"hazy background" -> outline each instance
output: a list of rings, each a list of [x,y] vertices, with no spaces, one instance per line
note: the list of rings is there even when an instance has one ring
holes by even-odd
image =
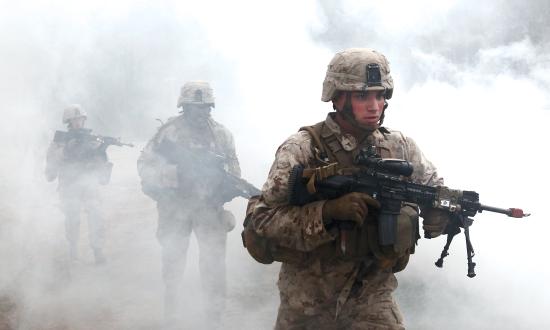
[[[154,203],[140,192],[135,162],[144,143],[154,134],[159,122],[177,114],[176,103],[181,85],[188,80],[209,80],[214,88],[217,106],[213,117],[233,131],[244,178],[261,187],[278,145],[301,126],[322,121],[332,106],[319,101],[327,63],[336,51],[349,47],[372,47],[384,53],[390,61],[395,89],[384,124],[414,138],[452,187],[479,191],[483,203],[503,207],[521,207],[534,214],[530,218],[519,220],[487,213],[479,214],[471,233],[476,255],[478,277],[467,279],[464,236],[457,236],[443,270],[433,267],[445,239],[422,240],[408,268],[398,275],[400,286],[396,293],[409,329],[529,329],[550,327],[546,313],[550,308],[547,203],[548,125],[550,121],[550,5],[548,1],[358,1],[279,1],[275,4],[257,1],[88,1],[30,1],[17,4],[0,0],[0,137],[3,142],[0,157],[0,329],[17,326],[22,329],[159,329],[162,317],[162,285],[160,277],[160,250],[155,240],[156,216]],[[107,267],[94,268],[83,221],[80,263],[68,267],[63,227],[54,184],[46,183],[43,174],[46,148],[61,123],[62,108],[69,103],[80,103],[89,113],[87,125],[97,133],[116,136],[135,143],[134,149],[110,147],[109,153],[115,165],[111,185],[105,187],[107,222]],[[224,315],[228,329],[270,329],[273,325],[278,304],[277,265],[267,267],[254,263],[240,245],[240,225],[229,235],[228,252],[229,309]],[[186,278],[189,295],[200,300],[196,244],[191,243]],[[189,304],[189,327],[201,327],[200,308]],[[243,217],[245,201],[238,199],[228,205],[239,220]]]

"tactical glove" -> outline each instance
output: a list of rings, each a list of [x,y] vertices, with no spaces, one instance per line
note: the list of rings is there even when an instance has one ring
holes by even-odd
[[[442,234],[450,220],[450,216],[448,212],[440,209],[429,208],[421,211],[421,216],[423,219],[423,226],[424,234],[425,238],[434,238]]]
[[[323,207],[323,221],[328,224],[332,221],[354,221],[358,226],[362,226],[364,221],[368,214],[369,207],[380,208],[380,203],[372,197],[364,193],[352,192],[335,199],[326,201]]]

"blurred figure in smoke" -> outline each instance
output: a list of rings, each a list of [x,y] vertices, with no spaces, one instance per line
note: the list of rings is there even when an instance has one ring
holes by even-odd
[[[96,264],[102,264],[106,261],[103,253],[104,237],[104,220],[101,211],[101,204],[99,192],[99,185],[108,183],[110,176],[112,165],[109,161],[104,147],[101,141],[89,138],[91,130],[83,127],[88,116],[80,105],[74,104],[69,106],[64,110],[62,122],[68,126],[68,132],[57,131],[55,136],[48,149],[45,174],[48,181],[58,180],[58,188],[62,209],[65,215],[65,226],[71,260],[76,260],[78,256],[78,247],[80,227],[81,212],[85,211],[88,216],[89,238],[94,254]]]
[[[162,247],[162,269],[165,286],[165,316],[168,324],[177,324],[182,311],[178,308],[181,302],[181,286],[185,267],[187,250],[191,232],[195,233],[200,250],[199,265],[203,289],[206,295],[208,305],[211,309],[208,316],[214,327],[219,325],[219,318],[225,307],[226,282],[225,273],[226,235],[235,225],[235,219],[231,213],[223,209],[223,204],[235,197],[224,183],[224,173],[229,173],[240,178],[240,169],[232,135],[228,130],[211,118],[211,110],[215,105],[213,94],[208,82],[187,82],[181,89],[178,107],[182,107],[181,115],[168,120],[145,147],[138,161],[138,170],[141,177],[143,191],[157,202],[158,214],[158,224],[157,237]]]
[[[322,101],[332,103],[335,112],[329,113],[325,121],[303,129],[286,140],[279,148],[259,200],[252,199],[246,216],[254,233],[275,248],[268,248],[259,261],[268,263],[274,260],[283,262],[279,277],[280,303],[276,329],[404,329],[402,316],[392,296],[398,284],[393,273],[404,270],[418,238],[418,208],[411,204],[403,204],[397,219],[396,243],[383,248],[378,245],[378,232],[374,216],[381,204],[370,195],[355,192],[346,194],[336,199],[317,201],[300,206],[289,206],[289,176],[294,165],[312,168],[334,163],[348,169],[355,166],[354,159],[363,148],[374,146],[382,158],[397,158],[410,161],[414,167],[411,181],[429,185],[443,185],[443,179],[438,176],[435,167],[422,153],[414,141],[397,131],[382,127],[385,112],[394,87],[388,63],[384,55],[371,49],[355,48],[337,53],[329,64],[323,86]],[[423,209],[424,229],[426,237],[435,237],[442,233],[448,220],[446,213]],[[260,251],[263,246],[254,246],[254,240],[248,241],[244,235],[248,250]]]

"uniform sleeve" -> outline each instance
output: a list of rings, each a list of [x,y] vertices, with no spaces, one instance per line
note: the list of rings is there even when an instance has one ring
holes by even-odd
[[[158,139],[162,139],[162,136],[155,136],[146,146],[142,151],[137,163],[138,173],[142,181],[142,190],[150,196],[152,191],[158,191],[159,189],[172,188],[177,188],[178,184],[177,166],[173,164],[169,164],[164,157],[155,152],[155,147],[157,144]]]
[[[47,181],[51,182],[57,178],[59,171],[61,165],[63,161],[63,145],[52,141],[49,146],[47,151],[46,160],[46,165],[45,174]]]
[[[413,164],[414,168],[413,173],[411,177],[413,182],[426,185],[435,186],[441,186],[445,184],[443,178],[439,177],[437,171],[436,167],[427,159],[413,139],[408,137],[405,138],[406,148],[408,155],[407,160]]]
[[[237,157],[234,139],[231,133],[228,131],[227,133],[226,152],[228,169],[227,170],[232,174],[238,177],[242,176],[241,175],[241,172],[239,162]]]
[[[326,231],[322,219],[322,210],[325,201],[317,201],[300,207],[288,205],[288,194],[289,190],[288,181],[291,169],[295,165],[301,164],[307,167],[312,158],[310,140],[300,142],[290,139],[279,148],[268,176],[267,182],[263,185],[261,200],[257,205],[252,217],[253,227],[259,235],[271,239],[275,244],[300,251],[310,251],[334,239],[334,235]]]

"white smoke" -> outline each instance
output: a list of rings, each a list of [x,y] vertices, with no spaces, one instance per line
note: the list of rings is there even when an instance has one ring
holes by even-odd
[[[244,1],[203,1],[115,1],[0,2],[0,137],[4,142],[0,166],[0,328],[4,313],[24,330],[61,326],[77,329],[159,328],[162,318],[162,283],[160,275],[160,249],[155,239],[156,216],[154,203],[140,192],[135,163],[142,145],[155,133],[158,121],[177,114],[176,103],[180,86],[188,80],[209,80],[217,96],[213,116],[233,132],[244,178],[259,186],[264,182],[277,145],[301,126],[321,121],[332,106],[319,101],[325,69],[334,52],[349,47],[372,47],[384,52],[389,58],[396,87],[384,123],[414,138],[439,169],[450,187],[479,191],[483,203],[503,207],[521,207],[534,214],[529,218],[516,220],[488,213],[477,215],[472,231],[478,277],[467,280],[463,237],[457,237],[442,271],[432,266],[445,240],[422,240],[409,268],[399,275],[401,284],[397,294],[409,328],[543,328],[549,325],[545,317],[550,289],[545,281],[550,275],[544,243],[550,226],[545,222],[544,188],[549,185],[544,166],[550,160],[544,147],[550,111],[549,5],[543,0],[521,3],[514,1],[392,1],[367,4],[363,1],[282,1],[271,3]],[[66,268],[63,220],[58,208],[55,185],[46,183],[43,176],[45,150],[56,129],[62,129],[60,114],[67,103],[81,103],[90,114],[88,124],[96,133],[117,136],[136,143],[136,149],[108,149],[114,164],[113,182],[105,188],[108,229],[106,252],[110,263],[101,270],[91,266],[84,221],[81,244],[83,262],[75,269]],[[267,267],[254,263],[241,247],[238,227],[229,237],[227,258],[230,307],[225,316],[228,328],[252,329],[273,327],[278,301],[276,283],[278,265]],[[190,296],[200,296],[196,244],[188,252],[188,267],[185,279]],[[241,198],[229,204],[238,219],[243,217],[244,202]],[[189,322],[200,327],[200,317]]]

